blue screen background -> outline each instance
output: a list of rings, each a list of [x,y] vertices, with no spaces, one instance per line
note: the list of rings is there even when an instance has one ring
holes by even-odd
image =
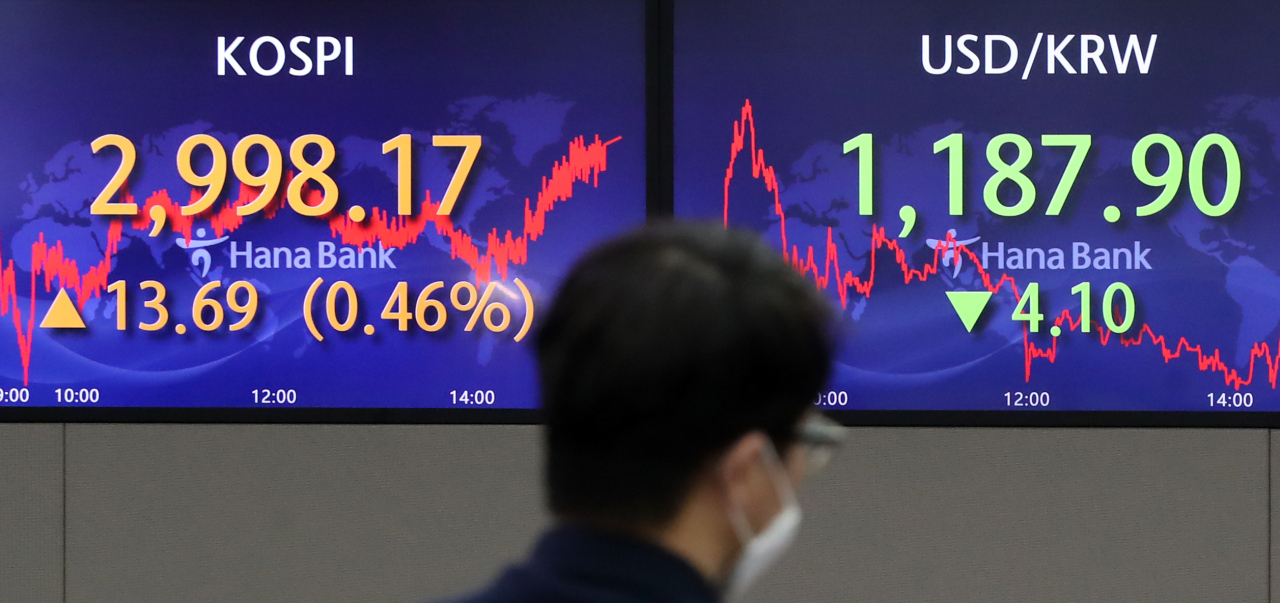
[[[532,408],[538,404],[529,343],[512,341],[525,315],[524,301],[498,294],[511,308],[513,326],[501,333],[462,330],[469,314],[453,311],[440,332],[402,331],[378,316],[398,281],[409,282],[410,304],[427,283],[446,281],[436,298],[448,303],[448,286],[478,278],[467,261],[451,258],[450,240],[429,224],[420,239],[391,253],[396,269],[317,268],[319,242],[342,244],[325,219],[306,218],[284,208],[272,219],[255,215],[212,247],[207,275],[169,229],[154,238],[126,223],[108,279],[129,282],[129,329],[115,330],[114,295],[90,296],[80,308],[87,330],[32,329],[29,373],[24,375],[17,335],[46,312],[61,284],[32,280],[32,243],[58,241],[82,274],[105,257],[110,220],[87,209],[119,164],[118,153],[91,154],[88,143],[107,132],[126,136],[138,149],[138,164],[127,186],[139,204],[159,190],[185,204],[192,188],[179,177],[173,156],[182,140],[196,133],[210,133],[228,149],[248,134],[265,134],[281,145],[289,169],[288,144],[302,134],[322,134],[336,144],[338,160],[328,171],[340,186],[339,212],[353,204],[396,212],[395,158],[380,151],[382,142],[406,131],[414,136],[414,208],[429,190],[440,201],[461,150],[432,148],[432,134],[481,134],[483,150],[452,214],[454,225],[473,236],[483,253],[488,232],[523,234],[526,198],[534,199],[576,139],[609,141],[606,168],[574,183],[571,196],[546,214],[545,233],[529,242],[527,262],[511,262],[508,277],[493,276],[509,291],[518,277],[544,305],[573,258],[591,244],[644,221],[643,5],[639,2],[324,2],[182,3],[6,2],[0,27],[0,258],[16,275],[16,293],[0,318],[0,387],[29,387],[27,406],[58,404],[54,388],[97,389],[96,406],[254,406],[254,390],[293,389],[298,407],[456,408],[454,392],[493,391],[489,408]],[[254,40],[267,34],[283,41],[305,34],[314,61],[316,36],[354,37],[354,75],[343,75],[345,56],[327,65],[327,75],[289,76],[287,69],[302,66],[290,53],[283,72],[267,78],[251,70],[247,53]],[[215,280],[249,280],[262,294],[258,317],[244,331],[204,333],[192,327],[191,303],[200,285]],[[356,328],[342,334],[324,326],[325,342],[312,339],[301,318],[305,291],[316,277],[348,281],[361,298]],[[307,247],[312,255],[310,269],[231,267],[229,246]],[[156,279],[167,287],[170,325],[152,334],[134,326],[153,318],[136,283]],[[217,36],[246,38],[234,55],[249,75],[217,75]],[[196,220],[194,239],[214,239],[209,222]],[[237,185],[232,178],[221,198],[235,198]],[[269,45],[261,53],[267,67],[275,60]],[[184,336],[173,332],[178,322],[189,328]],[[361,330],[366,323],[378,328],[371,337]]]
[[[1280,338],[1280,206],[1272,188],[1280,181],[1280,45],[1272,35],[1280,10],[1266,3],[950,2],[911,0],[890,3],[685,0],[677,3],[675,101],[676,215],[713,220],[761,232],[776,246],[782,246],[782,226],[764,167],[774,169],[789,249],[803,262],[812,248],[819,275],[833,258],[844,275],[866,283],[872,276],[872,228],[884,228],[912,271],[931,265],[949,229],[977,255],[983,247],[1064,249],[1066,269],[1001,269],[994,263],[980,271],[968,257],[908,283],[887,244],[876,251],[875,284],[866,296],[851,288],[842,304],[835,276],[825,289],[842,314],[841,352],[831,391],[845,393],[840,409],[915,410],[1280,410],[1276,384]],[[1239,152],[1243,175],[1239,200],[1227,216],[1207,218],[1191,200],[1185,178],[1171,205],[1154,216],[1138,218],[1134,211],[1160,192],[1136,180],[1129,153],[1142,136],[1161,132],[1179,142],[1186,162],[1196,141],[1211,131],[1225,135]],[[1019,217],[996,217],[983,205],[982,188],[994,171],[985,156],[986,142],[1001,133],[1018,133],[1032,142],[1033,160],[1025,170],[1039,192],[1033,209]],[[1136,33],[1145,53],[1150,34],[1158,35],[1148,74],[1139,73],[1134,60],[1118,75],[1108,42],[1101,58],[1110,73],[1047,73],[1045,39],[1026,80],[1020,78],[1037,34],[1075,35],[1062,54],[1080,71],[1080,34],[1116,35],[1122,47]],[[1028,346],[1051,349],[1050,325],[1065,310],[1078,317],[1080,302],[1069,290],[1080,282],[1091,282],[1093,319],[1100,322],[1102,292],[1117,280],[1130,286],[1136,298],[1134,327],[1122,337],[1068,331],[1058,338],[1055,359],[1028,356]],[[985,34],[1013,38],[1021,52],[1015,68],[1007,74],[956,74],[969,60],[953,49],[952,70],[932,76],[921,65],[922,35],[932,39],[934,66],[941,65],[943,36],[978,35],[972,47],[981,59]],[[1018,300],[1007,285],[994,294],[972,333],[965,331],[945,292],[982,290],[984,272],[997,282],[1005,275],[1022,287],[1037,281],[1046,322],[1036,334],[1010,319]],[[1093,143],[1061,216],[1044,214],[1071,151],[1040,146],[1041,134],[1090,134]],[[1074,243],[1100,248],[1145,249],[1150,270],[1071,269]],[[958,131],[965,137],[964,215],[948,215],[947,156],[934,154],[933,142]],[[843,154],[842,143],[864,132],[874,135],[874,216],[858,215],[858,154]],[[1221,199],[1225,185],[1224,160],[1211,151],[1205,179],[1209,199]],[[898,240],[901,206],[914,206],[919,218],[911,235]],[[1049,406],[1017,407],[1009,402],[1031,393],[1048,392]],[[1103,209],[1113,204],[1123,212],[1119,223],[1104,221]],[[742,128],[742,151],[731,153],[736,128]],[[1000,198],[1013,199],[1018,189],[1005,183]],[[1136,338],[1144,326],[1165,339]],[[1160,174],[1164,159],[1154,159],[1149,169]]]

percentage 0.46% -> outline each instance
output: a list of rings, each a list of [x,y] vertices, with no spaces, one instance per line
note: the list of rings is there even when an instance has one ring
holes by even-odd
[[[413,323],[424,332],[437,332],[445,327],[449,319],[449,307],[466,316],[464,330],[470,332],[482,323],[492,333],[506,332],[513,324],[511,307],[497,298],[496,292],[511,301],[524,303],[524,318],[513,340],[519,342],[529,333],[534,317],[534,304],[530,291],[520,278],[512,280],[517,291],[498,281],[490,281],[481,288],[467,281],[459,281],[446,291],[445,281],[436,281],[422,288],[411,305],[411,291],[408,282],[398,282],[387,299],[379,317],[394,322],[399,332],[409,331]],[[360,317],[360,298],[353,286],[344,280],[329,284],[323,295],[323,324],[316,319],[317,296],[326,283],[319,277],[313,281],[305,296],[303,314],[308,330],[317,341],[325,341],[320,328],[322,324],[342,334],[354,328]],[[373,323],[366,323],[363,330],[366,335],[373,335],[377,330]],[[438,292],[442,299],[435,298]]]

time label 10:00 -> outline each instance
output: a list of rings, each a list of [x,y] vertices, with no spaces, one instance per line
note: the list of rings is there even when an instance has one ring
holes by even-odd
[[[1241,184],[1241,165],[1239,155],[1233,143],[1223,134],[1209,133],[1196,141],[1185,164],[1186,182],[1195,205],[1205,216],[1222,217],[1233,208],[1239,196]],[[1026,137],[1012,132],[992,136],[986,147],[986,159],[995,172],[985,183],[982,196],[986,207],[993,214],[1006,217],[1019,216],[1028,212],[1037,199],[1037,188],[1024,171],[1033,159],[1032,145]],[[1178,143],[1168,135],[1155,133],[1142,137],[1132,149],[1131,164],[1134,175],[1142,184],[1163,189],[1153,201],[1136,208],[1136,216],[1143,217],[1156,214],[1169,205],[1184,182],[1184,154]],[[1046,209],[1046,215],[1059,216],[1091,148],[1092,136],[1087,134],[1046,134],[1041,137],[1041,147],[1070,147],[1072,152]],[[964,134],[953,133],[936,141],[933,146],[935,154],[947,153],[949,214],[958,217],[964,213]],[[863,133],[843,143],[843,153],[858,152],[858,207],[860,215],[873,215],[873,134]],[[1225,162],[1225,186],[1221,200],[1211,201],[1206,190],[1205,165],[1209,151],[1217,147]],[[1167,158],[1167,167],[1161,174],[1153,174],[1148,166],[1152,148],[1160,147]],[[1006,204],[998,195],[999,187],[1007,181],[1017,185],[1016,201]],[[1017,150],[1011,163],[1004,160],[1002,150],[1010,144]],[[1106,215],[1108,221],[1118,221],[1119,213]]]
[[[290,207],[299,214],[316,217],[326,215],[336,207],[339,195],[337,183],[325,172],[336,159],[336,148],[331,140],[319,134],[308,134],[296,138],[289,147],[289,157],[298,174],[287,181],[286,197]],[[281,185],[285,181],[282,151],[276,141],[261,133],[242,137],[232,150],[230,161],[233,173],[243,185],[260,189],[257,197],[236,207],[236,213],[243,217],[261,211],[276,197]],[[197,134],[183,140],[176,154],[177,169],[183,180],[195,187],[206,187],[202,195],[180,209],[183,216],[197,215],[210,209],[227,183],[228,159],[226,149],[219,140],[208,134]],[[106,134],[92,141],[91,148],[95,154],[109,146],[121,151],[121,162],[116,172],[90,206],[91,215],[134,216],[139,210],[136,203],[111,201],[127,182],[137,161],[137,152],[133,142],[120,135]],[[434,135],[431,143],[437,147],[462,147],[464,151],[436,214],[442,216],[449,215],[479,153],[482,137],[478,135]],[[400,215],[412,214],[412,136],[402,134],[383,142],[383,154],[397,153],[397,210]],[[210,169],[202,175],[195,172],[193,156],[199,147],[207,148],[212,159]],[[266,159],[266,167],[259,173],[254,173],[249,166],[249,153],[259,147]],[[304,197],[303,186],[313,181],[322,193],[320,201],[312,204]],[[307,149],[313,146],[320,150],[320,157],[314,163],[305,157]]]
[[[98,388],[75,388],[71,387],[63,388],[59,387],[53,390],[57,403],[76,404],[96,404],[101,398]],[[10,403],[25,404],[31,401],[30,389],[26,387],[19,388],[0,388],[0,403]]]

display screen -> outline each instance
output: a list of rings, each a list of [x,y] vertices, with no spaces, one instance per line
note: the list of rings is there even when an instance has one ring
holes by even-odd
[[[810,2],[677,1],[675,20],[675,213],[758,231],[842,311],[841,346],[834,379],[814,403],[830,410],[1142,411],[1280,411],[1277,374],[1280,369],[1280,197],[1280,43],[1274,35],[1280,7],[1272,3],[1002,2]]]
[[[642,2],[486,1],[382,2],[0,2],[0,407],[222,407],[531,408],[537,405],[529,328],[571,261],[591,244],[643,222],[645,214],[644,8]]]

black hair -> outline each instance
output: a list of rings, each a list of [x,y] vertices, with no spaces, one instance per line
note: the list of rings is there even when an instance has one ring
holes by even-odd
[[[537,333],[537,349],[545,423],[546,479],[550,510],[559,518],[627,527],[659,526],[674,518],[696,478],[712,460],[749,431],[766,432],[782,455],[793,442],[798,422],[828,379],[833,352],[833,312],[821,293],[755,234],[708,224],[671,222],[642,228],[605,244],[580,259],[566,278]]]

